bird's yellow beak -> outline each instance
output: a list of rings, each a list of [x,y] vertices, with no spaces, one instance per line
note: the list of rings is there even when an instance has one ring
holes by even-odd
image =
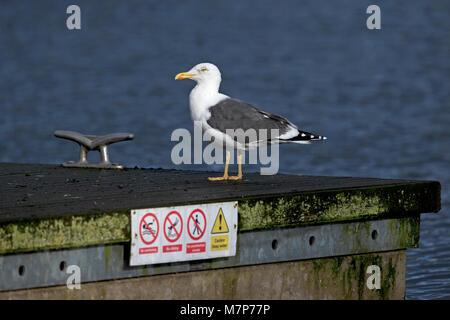
[[[187,72],[183,72],[181,73],[180,73],[175,76],[175,80],[178,80],[190,78],[194,77],[196,75]]]

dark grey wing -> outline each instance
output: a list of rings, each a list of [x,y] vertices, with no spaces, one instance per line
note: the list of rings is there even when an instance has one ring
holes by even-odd
[[[232,138],[236,141],[245,141],[245,145],[247,145],[265,140],[272,142],[283,142],[306,143],[318,140],[325,140],[328,138],[316,134],[300,130],[293,124],[283,117],[263,111],[243,101],[228,98],[221,101],[217,104],[209,108],[211,115],[207,122],[211,127],[225,133],[229,129],[234,130],[241,129],[245,132],[249,129],[255,129],[257,136],[255,139],[248,138],[245,134],[241,136],[235,134]],[[271,137],[271,129],[278,129],[279,137]],[[264,136],[260,136],[260,129],[266,129]]]
[[[238,100],[236,99],[228,98],[209,108],[211,116],[206,122],[213,128],[225,133],[227,129],[238,130],[236,129],[241,129],[245,131],[249,129],[254,129],[257,131],[260,129],[266,129],[270,135],[270,129],[278,129],[280,134],[281,135],[296,127],[286,119],[282,117],[265,112],[243,101]]]

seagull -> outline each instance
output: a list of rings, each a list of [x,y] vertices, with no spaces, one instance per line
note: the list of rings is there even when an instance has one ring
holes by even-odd
[[[295,143],[308,144],[312,141],[322,141],[328,139],[324,136],[299,130],[295,125],[283,117],[261,110],[246,102],[228,96],[219,92],[221,80],[221,73],[216,65],[209,63],[199,63],[187,72],[178,73],[175,77],[176,80],[189,79],[196,81],[196,85],[190,93],[189,98],[191,117],[193,121],[201,123],[202,129],[215,138],[213,142],[227,148],[226,160],[223,177],[209,177],[209,181],[232,180],[242,180],[242,152],[267,144],[284,143]],[[277,129],[279,134],[275,137],[258,138],[252,141],[238,142],[235,137],[228,134],[230,130],[238,129],[245,131],[249,129],[259,130],[264,129],[270,132],[272,128]],[[234,176],[227,175],[230,158],[230,149],[238,149],[238,175]]]

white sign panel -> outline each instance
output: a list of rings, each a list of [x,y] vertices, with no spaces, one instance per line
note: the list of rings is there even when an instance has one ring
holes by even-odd
[[[214,258],[220,257],[235,256],[236,250],[238,215],[237,210],[238,202],[228,202],[171,207],[131,210],[132,236],[131,246],[130,265],[143,265]]]

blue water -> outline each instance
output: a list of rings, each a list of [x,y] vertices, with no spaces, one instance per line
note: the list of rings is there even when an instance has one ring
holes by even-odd
[[[172,164],[170,133],[177,128],[192,128],[188,108],[188,94],[194,83],[188,80],[173,81],[174,75],[202,61],[214,62],[223,72],[222,92],[250,102],[268,111],[285,116],[305,130],[328,136],[327,143],[311,145],[285,145],[281,147],[280,171],[284,173],[438,180],[442,185],[442,209],[439,214],[422,214],[420,248],[408,250],[406,298],[413,299],[450,299],[450,220],[449,216],[450,154],[449,148],[450,124],[449,80],[450,74],[450,2],[445,0],[415,1],[314,0],[252,1],[118,1],[106,0],[76,1],[82,12],[82,30],[70,31],[66,28],[66,7],[74,2],[22,0],[0,2],[0,162],[59,163],[77,158],[78,151],[74,144],[53,137],[53,130],[72,130],[88,133],[132,132],[136,136],[133,141],[114,145],[111,149],[111,160],[130,166],[174,168],[212,169],[203,165],[178,167]],[[381,6],[381,30],[368,30],[365,25],[366,9],[371,3]]]

